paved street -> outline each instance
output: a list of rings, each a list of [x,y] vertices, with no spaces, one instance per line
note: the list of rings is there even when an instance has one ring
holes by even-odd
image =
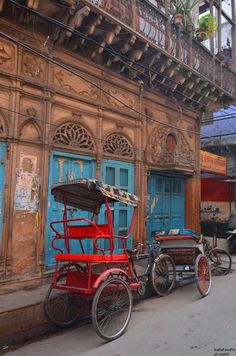
[[[82,327],[60,333],[30,344],[9,353],[14,356],[55,356],[78,356],[82,355],[97,356],[137,356],[152,355],[165,356],[169,355],[180,356],[236,356],[235,320],[236,316],[236,310],[235,297],[236,293],[235,272],[223,277],[213,277],[212,292],[205,298],[201,298],[195,284],[186,285],[176,289],[171,295],[161,298],[151,298],[137,304],[134,308],[130,324],[124,335],[119,339],[110,343],[104,343],[96,334],[90,324]]]

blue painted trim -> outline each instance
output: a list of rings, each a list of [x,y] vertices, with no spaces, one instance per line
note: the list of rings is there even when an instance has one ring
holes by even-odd
[[[58,155],[69,158],[73,158],[77,159],[79,158],[83,160],[92,161],[96,162],[95,161],[95,158],[90,156],[80,155],[72,153],[69,153],[61,151],[52,151],[51,154],[51,158],[56,155]]]

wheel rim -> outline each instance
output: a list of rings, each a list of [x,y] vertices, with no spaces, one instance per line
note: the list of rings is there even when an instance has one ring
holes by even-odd
[[[112,340],[118,338],[123,333],[127,326],[129,322],[131,314],[132,306],[132,298],[131,293],[129,287],[125,281],[121,279],[117,278],[111,278],[110,280],[103,282],[99,288],[96,293],[93,301],[92,312],[92,318],[93,324],[99,336],[106,340]]]
[[[57,284],[59,288],[53,286],[50,287],[48,291],[46,296],[44,305],[46,314],[51,322],[57,325],[62,326],[67,326],[75,322],[81,313],[81,310],[85,310],[84,306],[82,307],[81,303],[81,299],[78,293],[73,292],[69,292],[60,288],[61,287],[66,287],[67,283],[67,277],[70,272],[86,272],[83,267],[76,263],[69,263],[64,265],[63,265],[59,271],[60,274],[57,279]]]
[[[210,258],[212,262],[212,268],[214,272],[214,275],[225,275],[229,273],[231,268],[231,263],[232,263],[230,255],[225,251],[223,250],[217,249],[213,249],[211,254],[210,257]]]
[[[209,264],[206,257],[202,255],[198,255],[196,260],[195,267],[195,273],[196,283],[199,290],[202,295],[205,296],[209,293],[211,286],[211,274],[209,266]]]
[[[65,291],[51,286],[48,291],[45,302],[45,310],[47,315],[51,321],[57,325],[62,326],[66,326],[71,324],[78,318],[79,314],[79,298],[78,294]],[[57,282],[60,285],[65,285],[66,279],[66,275],[64,276],[60,276]]]
[[[153,287],[158,295],[163,296],[169,293],[170,293],[174,286],[175,282],[175,267],[174,263],[170,257],[168,256],[160,256],[155,262],[152,268],[152,281]]]

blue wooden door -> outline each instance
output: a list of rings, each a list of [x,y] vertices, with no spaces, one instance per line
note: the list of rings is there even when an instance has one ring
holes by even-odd
[[[45,259],[45,264],[47,268],[55,264],[54,258],[55,252],[52,248],[51,244],[53,233],[49,225],[51,221],[62,220],[64,207],[62,204],[55,202],[53,197],[51,194],[51,188],[54,183],[68,181],[81,178],[95,178],[95,164],[91,157],[81,156],[59,152],[53,152],[51,157],[50,164],[48,196],[47,228]],[[68,207],[68,218],[86,217],[87,218],[91,217],[88,212],[83,212],[80,210]],[[71,252],[78,252],[79,247],[77,241],[71,242]],[[91,248],[91,241],[87,240],[85,249],[88,253]],[[57,242],[57,246],[64,248],[64,242]],[[63,232],[63,225],[59,226],[60,231]]]
[[[6,147],[5,143],[0,143],[0,252],[1,254],[2,246],[2,226],[3,218],[4,200],[4,186],[5,170],[6,152]]]
[[[184,227],[184,178],[163,176],[151,174],[148,180],[148,193],[147,216],[147,240],[150,242],[156,231],[161,230],[165,230]]]
[[[100,180],[108,184],[110,184],[118,188],[129,192],[130,193],[134,193],[134,169],[133,165],[125,162],[108,160],[104,160],[102,163],[101,175]],[[117,202],[111,204],[112,208],[113,220],[115,235],[126,236],[128,232],[129,226],[131,222],[132,216],[133,208],[128,205],[122,203]],[[121,241],[117,239],[116,243],[116,247],[115,251],[117,252],[122,250]],[[105,207],[102,207],[102,214],[101,221],[104,222],[106,221]],[[132,243],[132,238],[130,237],[127,241],[127,247],[131,249]],[[104,247],[107,249],[107,246]]]

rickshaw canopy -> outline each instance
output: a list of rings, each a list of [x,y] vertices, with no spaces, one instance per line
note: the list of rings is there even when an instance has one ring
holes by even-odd
[[[55,201],[65,204],[72,207],[87,211],[93,212],[98,215],[100,208],[100,206],[107,201],[106,200],[108,197],[108,202],[119,202],[136,207],[139,201],[138,197],[125,191],[99,181],[94,179],[87,179],[81,178],[81,179],[70,181],[58,183],[54,184],[51,190],[51,192],[54,197]]]

